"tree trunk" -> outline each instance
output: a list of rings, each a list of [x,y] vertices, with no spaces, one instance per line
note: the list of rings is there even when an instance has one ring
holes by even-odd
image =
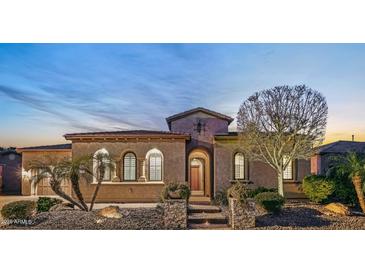
[[[101,182],[103,181],[99,180],[97,185],[92,198],[90,207],[89,211],[92,211],[94,205],[99,189],[101,185]]]
[[[56,183],[52,183],[51,186],[52,190],[59,196],[62,198],[63,198],[68,201],[74,205],[78,207],[82,210],[84,210],[84,209],[79,203],[72,199],[72,198],[62,191],[61,187],[57,184]]]
[[[284,196],[284,192],[283,177],[283,169],[281,166],[281,170],[280,168],[277,173],[278,175],[278,190],[279,196],[280,194],[283,198]]]
[[[363,213],[365,213],[365,205],[364,194],[362,188],[362,178],[359,176],[354,176],[352,179],[353,185],[354,185],[358,200]]]
[[[86,212],[87,210],[88,212],[88,207],[85,202],[82,194],[79,187],[79,183],[78,179],[75,181],[71,179],[72,188],[74,192],[80,203]],[[76,178],[74,179],[76,180]]]

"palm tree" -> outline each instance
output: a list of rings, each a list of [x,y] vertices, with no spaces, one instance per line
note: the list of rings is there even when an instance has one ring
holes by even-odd
[[[63,191],[61,185],[65,180],[69,179],[67,169],[65,169],[64,161],[56,161],[51,159],[47,161],[34,161],[29,167],[38,171],[36,175],[31,178],[35,185],[39,183],[44,180],[48,180],[50,185],[52,189],[57,195],[71,203],[76,206],[82,210],[85,210],[84,206],[75,200]]]
[[[90,156],[83,156],[78,158],[70,160],[66,160],[61,163],[61,167],[62,169],[63,167],[65,176],[69,178],[71,183],[72,188],[75,194],[85,211],[89,211],[88,207],[85,202],[81,191],[80,188],[79,181],[80,183],[80,177],[84,177],[87,181],[93,174],[92,170],[89,168],[92,157]]]
[[[364,214],[365,212],[365,202],[363,188],[363,179],[365,176],[365,157],[361,156],[354,152],[349,152],[346,157],[339,158],[338,164],[334,166],[340,174],[343,175],[347,174],[352,181],[356,192],[359,203]]]
[[[101,185],[104,180],[104,179],[106,172],[110,172],[110,175],[113,170],[114,170],[115,166],[114,162],[111,158],[108,153],[100,152],[93,156],[93,170],[94,176],[97,182],[97,185],[93,194],[90,207],[89,210],[92,211],[98,193]]]

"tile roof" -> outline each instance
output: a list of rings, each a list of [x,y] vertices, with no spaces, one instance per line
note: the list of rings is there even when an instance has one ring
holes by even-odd
[[[175,114],[166,118],[169,128],[171,128],[171,122],[175,120],[189,115],[198,112],[202,112],[216,117],[224,120],[228,121],[229,125],[234,119],[233,118],[224,114],[219,113],[202,107],[198,107],[179,113]]]
[[[81,137],[133,137],[137,136],[148,137],[175,137],[190,138],[190,136],[191,135],[182,133],[166,131],[146,130],[130,130],[126,131],[109,131],[93,132],[73,133],[64,135],[64,136],[67,140],[69,139]]]
[[[72,146],[72,144],[59,144],[55,145],[51,145],[37,146],[27,147],[17,148],[17,150],[18,152],[27,151],[47,150],[71,150]]]
[[[318,154],[335,153],[333,154],[340,153],[356,152],[359,153],[365,153],[365,142],[344,141],[338,141],[336,142],[320,146],[317,153]]]

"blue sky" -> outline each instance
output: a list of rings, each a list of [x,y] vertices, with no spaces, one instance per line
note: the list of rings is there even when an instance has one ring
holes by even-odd
[[[164,118],[175,113],[198,106],[202,106],[235,117],[240,104],[254,92],[277,85],[305,84],[325,94],[329,107],[329,120],[326,140],[351,139],[351,135],[355,134],[357,140],[365,140],[365,44],[359,44],[0,44],[0,107],[1,121],[0,146],[22,146],[61,143],[65,142],[62,135],[66,133],[100,130],[157,129],[168,130]]]

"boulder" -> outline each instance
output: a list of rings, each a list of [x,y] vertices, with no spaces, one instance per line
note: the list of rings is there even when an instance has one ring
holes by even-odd
[[[330,213],[336,215],[347,216],[351,215],[351,213],[350,209],[346,206],[340,203],[330,203],[324,207],[324,210],[328,212],[326,213]]]
[[[100,210],[99,210],[97,214],[102,217],[109,218],[114,218],[119,219],[123,217],[124,216],[120,213],[119,208],[118,206],[109,206]]]
[[[62,204],[57,204],[51,207],[49,211],[51,212],[56,211],[61,211],[74,210],[74,205],[70,203],[60,203]]]

